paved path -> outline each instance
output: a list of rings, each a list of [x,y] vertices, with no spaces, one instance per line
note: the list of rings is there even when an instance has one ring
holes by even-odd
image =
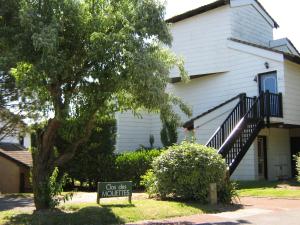
[[[211,225],[233,225],[244,224],[267,225],[300,225],[300,199],[283,199],[261,198],[243,197],[240,202],[243,207],[235,211],[231,211],[214,214],[203,214],[184,217],[168,219],[160,221],[143,221],[131,224],[137,224],[152,225],[157,224],[161,225],[166,224],[188,224]]]
[[[19,197],[1,196],[0,194],[0,211],[9,210],[18,210],[31,211],[35,209],[32,197]]]

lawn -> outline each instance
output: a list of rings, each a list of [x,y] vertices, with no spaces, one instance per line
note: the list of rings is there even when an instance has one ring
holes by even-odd
[[[88,225],[117,224],[145,220],[159,219],[197,214],[205,213],[214,211],[212,207],[206,206],[193,202],[189,203],[166,201],[159,201],[148,199],[133,201],[132,205],[128,204],[127,201],[113,201],[100,206],[96,204],[92,203],[64,204],[60,209],[56,211],[32,214],[31,212],[22,212],[14,210],[0,212],[0,224],[3,225],[54,225],[68,225],[70,224],[75,225],[90,224]]]
[[[300,183],[295,182],[291,181],[286,181],[282,182],[278,181],[244,181],[242,182],[238,182],[238,192],[239,196],[244,197],[242,196],[264,197],[289,198],[300,198]]]

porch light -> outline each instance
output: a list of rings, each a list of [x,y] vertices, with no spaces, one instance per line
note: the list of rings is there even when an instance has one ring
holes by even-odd
[[[268,68],[269,70],[269,64],[270,63],[266,62],[264,64],[267,70]]]
[[[257,82],[257,76],[256,74],[253,80],[255,82]]]

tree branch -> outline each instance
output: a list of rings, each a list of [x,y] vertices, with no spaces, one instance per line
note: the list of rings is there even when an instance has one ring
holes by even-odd
[[[54,166],[61,166],[65,164],[67,162],[72,159],[76,152],[79,146],[84,143],[87,142],[91,134],[92,130],[94,126],[95,119],[96,113],[94,113],[90,120],[89,120],[84,128],[84,132],[82,133],[86,134],[80,138],[72,144],[70,146],[66,151],[53,161]]]

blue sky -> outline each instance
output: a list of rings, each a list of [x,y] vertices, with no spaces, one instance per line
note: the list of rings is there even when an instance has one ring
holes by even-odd
[[[276,39],[280,38],[287,37],[294,43],[296,47],[300,50],[300,27],[299,23],[300,19],[300,0],[259,0],[260,2],[266,9],[272,17],[276,20],[280,27],[278,29],[274,29],[274,38]],[[172,16],[186,11],[197,7],[202,4],[203,1],[212,1],[210,0],[167,0],[167,18]]]

